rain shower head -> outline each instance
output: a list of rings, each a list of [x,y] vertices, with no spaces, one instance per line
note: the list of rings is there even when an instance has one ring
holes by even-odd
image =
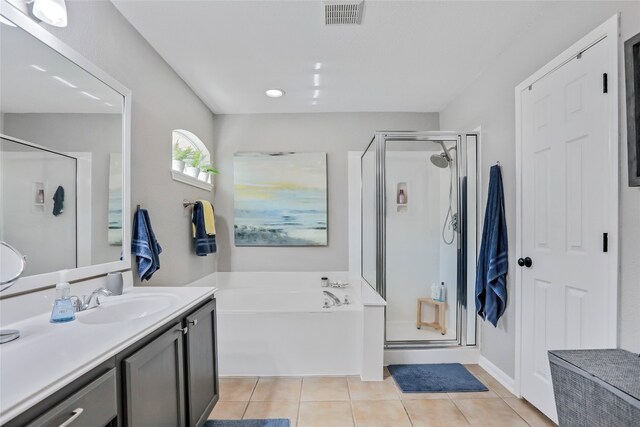
[[[436,167],[441,168],[445,168],[449,167],[450,162],[445,155],[445,153],[441,153],[439,154],[433,154],[430,158],[430,160]]]
[[[437,141],[442,147],[443,152],[438,154],[434,154],[430,157],[430,161],[438,168],[446,168],[450,166],[450,164],[453,160],[449,153],[450,150],[454,150],[455,146],[449,149],[447,149],[443,141]]]

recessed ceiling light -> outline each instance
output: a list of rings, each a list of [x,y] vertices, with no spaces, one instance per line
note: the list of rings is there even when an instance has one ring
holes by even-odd
[[[284,91],[280,89],[274,88],[275,89],[270,89],[266,90],[265,95],[271,98],[277,98],[282,97],[285,93]]]
[[[67,12],[65,0],[34,0],[33,3],[32,13],[35,17],[48,24],[58,27],[67,27]]]
[[[78,87],[68,81],[58,76],[52,76],[54,79],[62,83],[71,88],[76,88]]]

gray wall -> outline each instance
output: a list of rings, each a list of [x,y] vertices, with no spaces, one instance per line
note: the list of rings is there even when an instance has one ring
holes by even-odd
[[[216,133],[216,165],[221,173],[216,179],[215,202],[219,250],[219,271],[348,271],[348,245],[347,152],[351,150],[364,150],[376,130],[439,130],[439,118],[437,113],[325,113],[321,114],[279,114],[217,115],[214,120]],[[233,154],[242,151],[319,151],[328,153],[328,173],[329,245],[325,247],[295,248],[269,248],[235,247],[233,240]]]
[[[618,11],[622,11],[622,41],[640,31],[640,3],[636,2],[568,2],[557,5],[551,13],[541,18],[529,31],[519,38],[468,88],[441,113],[441,125],[443,129],[471,129],[482,125],[482,167],[484,187],[482,197],[484,207],[489,167],[497,161],[501,161],[505,189],[506,209],[510,244],[509,252],[510,262],[509,271],[514,272],[517,267],[515,261],[516,192],[515,185],[515,132],[514,87],[578,40]],[[620,302],[620,345],[640,353],[640,257],[640,188],[627,188],[626,130],[622,108],[622,126],[620,171],[621,189],[620,245],[621,251]],[[513,377],[515,373],[515,319],[514,296],[515,278],[511,274],[508,278],[509,301],[506,312],[496,329],[486,322],[482,327],[482,354],[504,372]],[[620,99],[624,102],[624,91]]]
[[[122,153],[122,115],[112,114],[39,114],[8,113],[4,115],[3,133],[62,152],[92,152],[91,173],[92,198],[91,203],[91,260],[93,264],[117,261],[120,257],[122,247],[108,245],[108,206],[110,153]],[[78,214],[83,214],[79,209]]]
[[[164,250],[161,256],[161,268],[148,283],[157,286],[172,286],[181,285],[215,272],[215,256],[197,257],[192,248],[192,240],[189,236],[190,226],[190,211],[182,207],[182,199],[211,199],[211,193],[172,180],[170,175],[171,153],[171,131],[177,128],[190,130],[201,138],[212,152],[214,138],[212,113],[158,54],[108,1],[83,1],[67,0],[69,27],[59,28],[43,25],[49,31],[129,88],[133,94],[131,138],[131,201],[133,209],[138,203],[149,210],[153,226],[159,241]]]

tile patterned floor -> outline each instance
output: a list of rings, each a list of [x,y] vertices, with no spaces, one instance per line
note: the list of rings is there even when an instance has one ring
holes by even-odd
[[[211,414],[209,419],[289,418],[293,427],[419,427],[496,426],[500,427],[521,426],[543,427],[555,425],[534,407],[527,402],[514,396],[478,365],[465,365],[490,390],[486,392],[474,393],[402,393],[386,369],[384,382],[362,382],[357,376],[335,377],[274,378],[270,377],[220,378],[220,400]]]

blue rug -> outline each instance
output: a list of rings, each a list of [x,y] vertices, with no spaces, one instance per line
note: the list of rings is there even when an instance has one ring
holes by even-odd
[[[480,392],[489,390],[462,365],[457,363],[451,364],[443,364],[391,365],[387,368],[399,386],[404,393],[419,393],[424,392],[433,393]]]
[[[287,419],[255,419],[253,420],[210,420],[205,423],[203,427],[290,427],[290,421]]]

